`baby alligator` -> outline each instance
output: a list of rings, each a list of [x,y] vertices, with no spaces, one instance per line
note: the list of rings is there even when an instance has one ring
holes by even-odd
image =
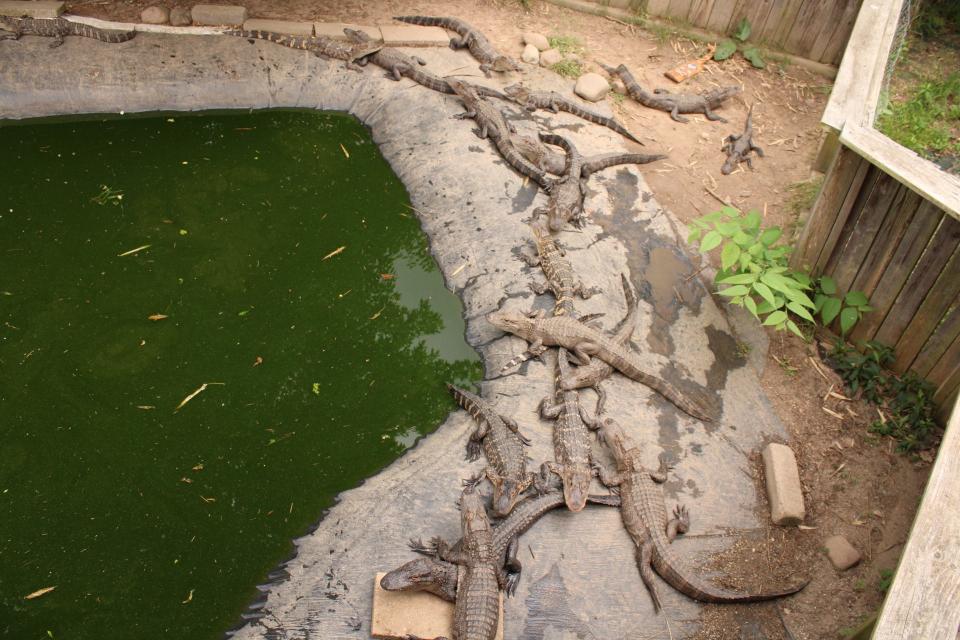
[[[576,277],[563,249],[540,226],[532,225],[531,229],[535,237],[536,254],[532,257],[525,254],[520,254],[529,266],[540,266],[546,278],[546,284],[531,283],[531,289],[540,296],[550,289],[556,299],[554,311],[555,315],[574,314],[573,296],[578,295],[585,300],[600,292],[597,288],[586,288]]]
[[[626,66],[622,64],[615,68],[600,64],[611,75],[619,76],[623,82],[629,95],[638,102],[648,107],[668,112],[673,120],[686,123],[688,119],[678,114],[695,113],[703,113],[708,120],[727,121],[712,111],[729,98],[740,93],[740,86],[728,86],[712,90],[702,95],[694,94],[673,94],[664,89],[657,89],[651,94],[638,84]]]
[[[714,603],[738,603],[768,600],[792,594],[806,586],[807,582],[786,589],[757,593],[740,593],[716,587],[694,575],[690,575],[669,546],[677,534],[684,533],[689,529],[689,515],[685,507],[679,506],[674,510],[674,517],[668,520],[661,491],[656,485],[664,482],[670,466],[661,459],[660,469],[655,472],[643,467],[641,451],[616,422],[608,418],[602,424],[599,434],[610,450],[616,463],[616,469],[612,471],[597,465],[601,481],[608,487],[620,487],[621,513],[625,528],[637,546],[636,559],[642,579],[652,597],[655,610],[659,611],[662,606],[653,581],[651,566],[671,586],[695,600]]]
[[[223,35],[234,36],[251,39],[258,39],[267,41],[291,48],[311,51],[316,55],[345,61],[345,66],[349,69],[356,71],[362,71],[361,66],[367,65],[367,57],[381,50],[382,44],[378,42],[368,41],[350,44],[345,43],[323,36],[295,36],[260,30],[226,30]]]
[[[556,92],[550,91],[533,91],[519,84],[513,84],[504,88],[504,92],[528,111],[533,112],[539,109],[546,109],[554,113],[561,110],[586,120],[609,128],[643,146],[643,143],[613,118],[603,116],[597,113],[584,108]]]
[[[136,35],[136,31],[126,31],[106,30],[60,18],[45,19],[24,17],[20,18],[4,16],[0,16],[0,29],[11,32],[11,35],[3,35],[0,40],[7,39],[18,40],[21,35],[30,35],[52,37],[56,40],[50,44],[50,49],[62,45],[64,36],[82,36],[108,43],[122,43],[130,40]]]
[[[565,169],[566,161],[566,155],[551,150],[549,146],[531,136],[521,135],[513,135],[512,141],[516,149],[531,163],[538,168],[554,175],[562,175]],[[658,159],[666,156],[655,157],[648,154],[626,153],[604,153],[585,158],[582,162],[581,175],[586,178],[595,172],[609,167],[626,164],[642,164],[650,162],[652,157]]]
[[[491,70],[499,72],[519,71],[519,66],[514,60],[499,53],[481,32],[464,21],[454,17],[402,16],[393,18],[396,20],[412,24],[427,26],[438,26],[458,33],[461,37],[451,39],[450,44],[451,48],[457,49],[467,47],[475,58],[481,63],[480,68],[488,78]]]
[[[753,143],[752,138],[753,133],[752,122],[752,104],[746,119],[744,130],[742,134],[731,134],[725,138],[722,150],[728,155],[721,169],[721,174],[726,175],[731,174],[739,163],[745,162],[752,171],[753,167],[750,152],[756,152],[758,157],[764,157],[763,149]]]

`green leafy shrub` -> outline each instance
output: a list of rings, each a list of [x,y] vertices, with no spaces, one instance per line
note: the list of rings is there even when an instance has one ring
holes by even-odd
[[[851,394],[861,392],[866,399],[874,404],[881,404],[887,381],[886,369],[894,362],[894,354],[892,349],[878,342],[872,341],[867,342],[863,353],[843,342],[837,341],[827,360],[828,364],[840,375]]]
[[[731,35],[732,39],[726,40],[720,43],[715,50],[713,58],[716,61],[722,61],[728,59],[739,49],[743,57],[747,60],[756,68],[765,68],[766,64],[758,48],[752,45],[746,45],[746,41],[750,36],[752,32],[752,27],[748,19],[745,16],[736,26]]]
[[[574,60],[563,60],[550,66],[554,72],[564,77],[576,79],[583,73],[583,68],[581,62]]]
[[[817,290],[814,300],[814,313],[820,314],[823,325],[828,326],[839,316],[841,335],[846,335],[853,326],[861,319],[863,314],[872,310],[864,293],[859,291],[852,291],[841,297],[837,295],[837,287],[835,281],[827,276],[821,276],[817,281]]]

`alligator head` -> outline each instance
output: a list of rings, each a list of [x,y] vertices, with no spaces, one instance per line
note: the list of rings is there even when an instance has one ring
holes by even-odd
[[[517,63],[507,56],[499,55],[490,63],[490,67],[493,71],[500,72],[519,71],[520,69]]]
[[[560,467],[552,466],[551,470],[561,478],[565,503],[568,509],[573,512],[578,512],[584,509],[594,473],[589,466],[568,464]]]
[[[492,325],[501,330],[518,336],[528,340],[530,339],[533,322],[530,318],[522,313],[515,311],[498,311],[487,315],[487,319]]]
[[[626,434],[621,426],[616,421],[611,418],[605,418],[598,431],[598,436],[601,442],[607,445],[618,465],[627,459],[629,451],[635,448],[634,444]]]
[[[493,488],[492,501],[492,512],[495,517],[505,517],[510,513],[519,500],[521,495],[529,486],[529,482],[510,479],[497,475],[488,468],[486,475]]]
[[[458,575],[458,569],[456,565],[434,558],[419,558],[406,563],[384,575],[380,582],[380,586],[386,591],[427,591],[449,601],[455,601]]]

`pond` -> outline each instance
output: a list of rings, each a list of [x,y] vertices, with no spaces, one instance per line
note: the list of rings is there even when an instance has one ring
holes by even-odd
[[[0,636],[15,638],[219,638],[238,618],[272,568],[292,553],[291,539],[305,533],[340,493],[380,470],[441,421],[454,406],[442,383],[465,384],[482,376],[477,354],[465,343],[461,303],[444,286],[404,189],[360,123],[347,115],[296,111],[96,118],[67,122],[0,123],[0,434]]]

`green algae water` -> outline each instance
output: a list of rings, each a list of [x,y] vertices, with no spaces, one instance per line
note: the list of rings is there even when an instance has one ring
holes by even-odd
[[[341,491],[355,486],[394,459],[453,409],[442,382],[464,383],[481,375],[477,355],[465,344],[461,303],[446,290],[402,187],[360,123],[345,115],[293,111],[191,115],[0,125],[0,514],[0,636],[20,639],[217,638],[237,622],[270,570],[292,553],[291,539],[304,534]]]

